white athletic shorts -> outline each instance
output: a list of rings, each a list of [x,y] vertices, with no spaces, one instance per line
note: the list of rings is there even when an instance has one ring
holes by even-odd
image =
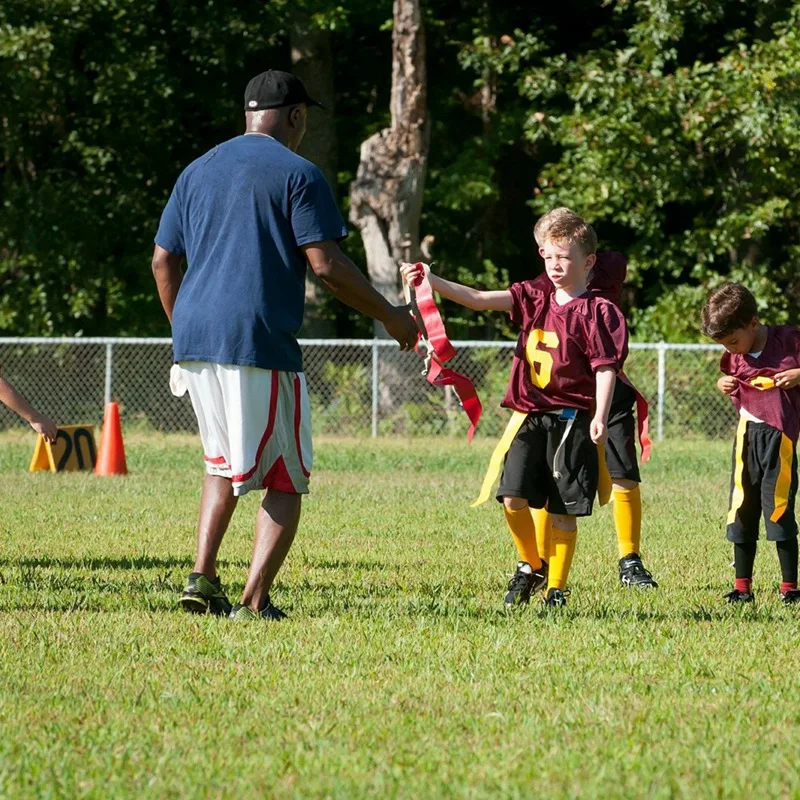
[[[189,393],[197,418],[203,446],[207,473],[232,479],[234,495],[241,496],[253,489],[274,489],[288,493],[307,494],[312,460],[312,445],[310,407],[305,377],[302,373],[268,370],[251,367],[200,362],[181,362],[178,382],[182,379]]]

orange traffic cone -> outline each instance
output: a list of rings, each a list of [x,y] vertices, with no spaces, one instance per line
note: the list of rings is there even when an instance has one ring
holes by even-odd
[[[119,405],[116,401],[107,404],[98,455],[94,473],[101,476],[118,475],[127,475],[127,470],[120,420]]]

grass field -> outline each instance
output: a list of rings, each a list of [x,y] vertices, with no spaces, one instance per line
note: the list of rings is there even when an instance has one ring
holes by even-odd
[[[0,437],[0,796],[5,797],[555,797],[800,797],[797,743],[800,732],[800,609],[780,606],[775,548],[764,546],[756,564],[756,607],[729,609],[720,600],[731,584],[730,551],[722,532],[728,477],[728,443],[659,445],[645,472],[645,558],[663,587],[653,594],[625,592],[616,582],[616,547],[608,508],[581,526],[568,609],[548,611],[537,605],[510,616],[501,611],[504,586],[516,560],[497,505],[470,510],[491,442],[319,442],[311,498],[274,599],[292,615],[286,623],[241,625],[178,613],[175,600],[191,564],[201,465],[193,437],[133,437],[127,442],[130,477],[98,479],[83,474],[25,475],[33,437]],[[235,595],[243,586],[258,498],[249,495],[240,505],[223,548],[222,576]]]

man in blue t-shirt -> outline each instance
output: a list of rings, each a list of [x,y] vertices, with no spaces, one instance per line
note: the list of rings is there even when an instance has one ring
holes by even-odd
[[[174,348],[173,391],[188,391],[198,420],[207,471],[201,501],[196,562],[180,602],[187,611],[230,615],[234,619],[281,619],[286,615],[270,602],[269,591],[294,539],[312,464],[311,425],[301,352],[296,337],[303,320],[307,264],[337,298],[382,323],[404,350],[416,344],[417,328],[406,308],[389,305],[337,245],[348,234],[329,185],[318,168],[296,154],[305,132],[308,106],[317,105],[295,75],[271,70],[252,78],[245,92],[246,134],[218,145],[188,166],[180,176],[160,220],[152,266],[160,299],[172,326]],[[254,554],[241,602],[231,608],[216,571],[217,553],[239,497],[255,488],[267,490],[257,516]]]

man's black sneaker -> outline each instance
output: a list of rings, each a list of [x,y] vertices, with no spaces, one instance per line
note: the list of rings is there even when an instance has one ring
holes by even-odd
[[[754,601],[754,595],[749,592],[743,592],[735,589],[724,596],[725,602],[728,604],[750,603]]]
[[[789,605],[800,603],[800,589],[794,589],[780,594],[781,600],[784,604]]]
[[[544,605],[551,607],[564,607],[567,603],[566,599],[570,591],[553,587],[549,589],[544,601]]]
[[[547,563],[543,561],[539,569],[533,570],[529,563],[520,561],[508,584],[505,600],[506,609],[529,603],[530,595],[546,587],[548,570]]]
[[[232,608],[229,615],[230,619],[237,622],[264,619],[272,621],[279,621],[287,618],[287,614],[273,604],[268,597],[267,603],[258,613],[248,607],[240,604],[235,604]]]
[[[631,587],[645,589],[654,588],[658,588],[658,584],[653,578],[650,572],[644,568],[640,556],[636,553],[631,553],[619,560],[619,576],[622,587]]]
[[[191,573],[188,578],[186,587],[180,599],[180,604],[187,612],[201,614],[209,613],[219,616],[226,616],[230,614],[231,605],[223,590],[219,576],[213,581],[209,580],[203,573]]]

